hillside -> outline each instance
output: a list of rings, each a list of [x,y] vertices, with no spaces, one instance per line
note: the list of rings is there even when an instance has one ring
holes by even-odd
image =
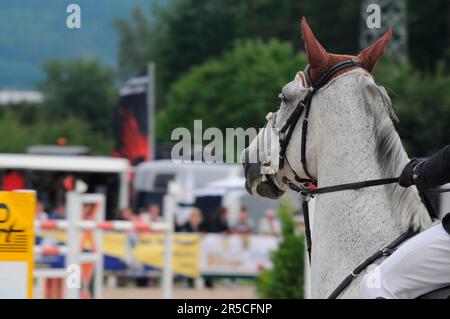
[[[0,5],[0,89],[11,88],[23,89],[32,88],[36,82],[42,79],[41,65],[43,61],[51,58],[96,57],[105,65],[116,66],[116,59],[118,36],[112,25],[113,21],[119,17],[129,18],[133,8],[138,6],[150,14],[150,0],[75,0],[71,1],[53,0],[1,0]],[[71,3],[79,4],[81,8],[82,28],[78,30],[66,28],[66,6]]]

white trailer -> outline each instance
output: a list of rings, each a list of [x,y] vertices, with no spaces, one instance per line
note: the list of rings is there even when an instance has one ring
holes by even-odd
[[[98,181],[95,186],[96,189],[89,191],[91,192],[102,193],[114,201],[116,207],[109,207],[109,219],[118,219],[116,215],[119,210],[128,206],[129,198],[129,174],[131,170],[128,160],[119,158],[96,156],[39,155],[32,154],[0,154],[0,175],[8,171],[12,170],[20,172],[23,176],[25,180],[27,188],[36,190],[39,196],[52,191],[49,188],[48,182],[57,177],[66,174],[70,174],[77,178],[88,182],[94,180]]]

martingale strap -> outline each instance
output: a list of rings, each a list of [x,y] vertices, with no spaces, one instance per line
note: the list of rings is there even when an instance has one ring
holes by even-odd
[[[308,254],[309,262],[310,265],[311,263],[312,243],[311,231],[309,215],[308,201],[304,200],[302,206],[305,228],[306,245]]]
[[[379,250],[374,254],[368,258],[362,263],[355,268],[339,285],[330,295],[327,299],[335,299],[344,291],[347,286],[349,286],[354,279],[359,276],[360,273],[370,265],[380,258],[384,256],[389,256],[396,250],[398,246],[414,236],[419,232],[410,229],[406,232],[402,234],[391,243],[387,246]]]

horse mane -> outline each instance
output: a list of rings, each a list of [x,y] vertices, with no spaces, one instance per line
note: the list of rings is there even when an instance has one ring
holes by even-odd
[[[394,126],[394,121],[398,121],[393,105],[384,87],[376,85],[372,77],[364,73],[360,82],[362,93],[367,114],[373,119],[373,135],[376,142],[376,159],[384,178],[399,177],[404,167],[410,160],[403,146],[400,138]],[[416,230],[422,230],[428,228],[431,224],[431,219],[425,207],[421,201],[416,188],[415,187],[403,188],[396,183],[386,185],[386,191],[391,203],[394,214],[402,229],[405,230],[411,227]]]

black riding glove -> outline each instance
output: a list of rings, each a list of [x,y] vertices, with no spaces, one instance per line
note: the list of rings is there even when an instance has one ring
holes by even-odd
[[[401,174],[399,180],[399,185],[403,187],[408,187],[415,184],[415,178],[417,178],[420,169],[422,165],[425,161],[425,159],[420,159],[414,158],[406,165]]]

